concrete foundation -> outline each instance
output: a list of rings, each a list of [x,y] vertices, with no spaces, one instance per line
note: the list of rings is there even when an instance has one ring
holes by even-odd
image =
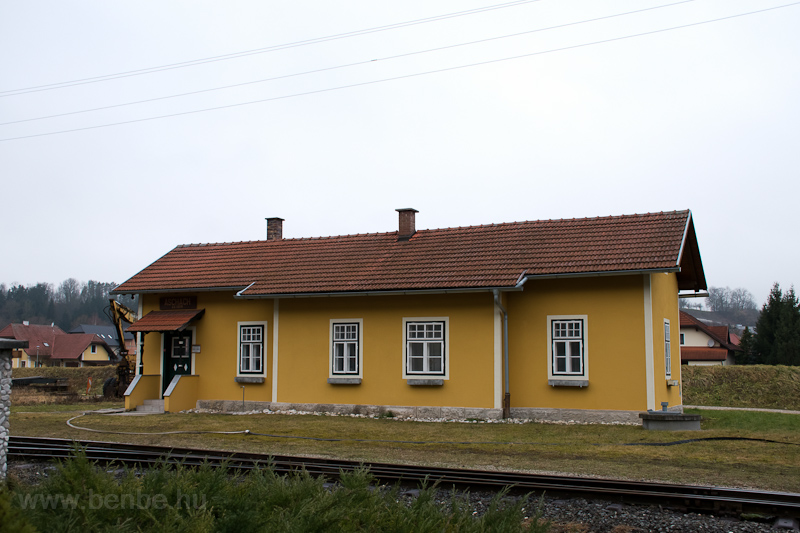
[[[422,406],[390,406],[331,404],[288,403],[218,400],[201,400],[196,403],[198,408],[226,412],[242,412],[270,410],[280,412],[296,411],[326,413],[341,415],[356,414],[370,416],[385,416],[390,413],[397,417],[454,420],[502,420],[502,409]],[[547,422],[620,424],[638,424],[637,411],[589,410],[567,409],[521,408],[511,408],[511,418]]]
[[[701,429],[701,415],[697,415],[677,413],[666,411],[651,411],[638,414],[641,419],[643,428],[647,430],[686,431],[695,431]]]

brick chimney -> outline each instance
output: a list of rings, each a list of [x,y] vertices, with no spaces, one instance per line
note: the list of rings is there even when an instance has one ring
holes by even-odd
[[[415,224],[415,215],[418,211],[412,208],[395,209],[399,214],[399,223],[398,240],[408,240],[416,233]]]
[[[267,241],[278,240],[282,240],[282,224],[284,219],[276,217],[271,218],[266,218],[267,224]]]

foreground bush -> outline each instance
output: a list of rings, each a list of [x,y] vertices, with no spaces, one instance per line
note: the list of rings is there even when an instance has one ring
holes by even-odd
[[[231,475],[225,469],[206,466],[195,468],[162,466],[142,473],[126,469],[107,471],[98,467],[78,451],[74,457],[60,464],[54,474],[37,486],[17,485],[0,497],[24,512],[29,523],[41,531],[56,532],[145,531],[194,532],[229,531],[239,533],[254,531],[307,532],[351,531],[428,532],[546,531],[547,527],[532,510],[528,498],[512,501],[498,496],[484,516],[474,517],[461,498],[454,494],[446,506],[435,500],[436,488],[424,487],[417,498],[401,497],[397,488],[375,488],[373,478],[366,469],[343,475],[337,485],[326,486],[323,479],[313,477],[304,472],[282,476],[269,469],[253,471],[246,475]]]

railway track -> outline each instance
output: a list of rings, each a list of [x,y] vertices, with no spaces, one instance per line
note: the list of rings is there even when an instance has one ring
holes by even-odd
[[[506,486],[518,491],[607,499],[635,504],[654,504],[678,510],[736,516],[746,513],[800,518],[800,494],[776,492],[590,478],[493,471],[487,471],[380,463],[363,463],[352,461],[204,450],[184,448],[150,446],[105,442],[11,436],[9,443],[9,458],[30,461],[42,461],[69,457],[77,443],[91,460],[146,468],[165,462],[194,466],[206,463],[242,471],[271,466],[276,472],[287,473],[303,469],[314,475],[335,480],[341,471],[347,472],[366,465],[378,480],[389,483],[417,484],[425,480],[436,482],[445,487],[455,486],[464,489],[498,490]]]

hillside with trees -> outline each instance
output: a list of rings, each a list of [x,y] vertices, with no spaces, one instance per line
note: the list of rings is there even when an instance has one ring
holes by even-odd
[[[755,326],[759,316],[759,312],[754,296],[747,290],[742,288],[718,287],[710,287],[708,291],[710,297],[703,299],[681,299],[681,308],[690,311],[696,311],[700,313],[691,313],[701,319],[712,321],[721,325],[728,325],[738,329],[737,326]]]
[[[80,324],[102,325],[110,323],[103,310],[108,306],[109,292],[118,285],[114,282],[108,283],[91,280],[87,282],[80,282],[73,278],[69,278],[54,288],[52,284],[46,283],[24,286],[20,284],[8,286],[4,283],[0,285],[0,329],[10,323],[20,323],[26,320],[33,324],[47,324],[54,323],[66,331]],[[136,308],[136,302],[127,297],[123,303],[127,306]]]

